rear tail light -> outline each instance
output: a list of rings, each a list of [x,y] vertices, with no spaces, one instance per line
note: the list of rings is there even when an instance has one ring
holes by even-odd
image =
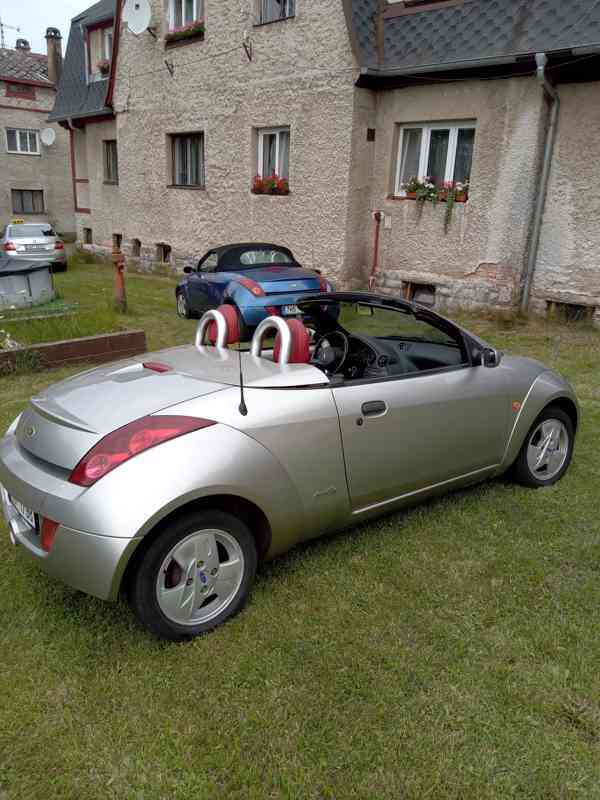
[[[16,244],[15,246],[14,242],[9,241],[5,243],[4,247],[4,251],[8,252],[9,251],[16,251],[17,249]]]
[[[74,469],[69,478],[70,482],[80,486],[89,487],[118,466],[136,455],[159,444],[187,433],[215,425],[215,421],[178,415],[157,415],[144,417],[110,433],[94,446],[81,460]]]
[[[55,242],[54,249],[57,250],[64,250],[64,243],[61,241],[59,240]]]
[[[236,280],[239,283],[251,292],[254,296],[259,297],[265,296],[263,289],[254,281],[248,278],[240,278]]]
[[[41,530],[41,542],[42,548],[45,552],[49,552],[52,546],[59,523],[53,521],[42,517]]]
[[[328,282],[327,281],[323,276],[319,276],[319,288],[320,292],[328,292],[329,290]]]

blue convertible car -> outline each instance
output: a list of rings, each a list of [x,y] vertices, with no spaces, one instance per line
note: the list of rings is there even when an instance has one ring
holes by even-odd
[[[232,304],[237,310],[241,331],[246,339],[264,318],[273,315],[292,317],[299,315],[298,302],[304,295],[333,291],[331,284],[315,270],[303,268],[296,260],[289,248],[269,243],[248,243],[227,245],[209,250],[200,260],[196,268],[186,267],[184,279],[176,286],[177,313],[184,317],[199,317],[207,310],[226,304]]]

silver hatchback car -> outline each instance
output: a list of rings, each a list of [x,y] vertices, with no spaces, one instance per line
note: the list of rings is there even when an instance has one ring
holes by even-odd
[[[67,257],[64,243],[58,236],[50,224],[46,223],[8,223],[0,242],[0,248],[8,258],[19,260],[40,260],[51,264],[53,272],[67,270]]]

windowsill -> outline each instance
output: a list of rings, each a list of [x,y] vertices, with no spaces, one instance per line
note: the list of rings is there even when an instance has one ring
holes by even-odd
[[[41,210],[43,211],[23,212],[17,212],[13,211],[13,215],[21,217],[22,216],[34,216],[47,215],[47,211],[45,210]]]
[[[279,22],[283,22],[295,19],[295,15],[289,15],[291,16],[281,17],[276,19],[270,20],[263,22],[257,22],[253,23],[253,27],[262,27],[274,24]]]
[[[42,153],[21,152],[17,151],[13,151],[7,150],[7,154],[14,155],[25,156],[29,156],[40,157]]]
[[[206,191],[206,186],[196,185],[171,184],[166,187],[170,189],[181,189],[190,191]]]
[[[164,44],[165,50],[170,49],[176,48],[182,46],[195,42],[204,41],[205,37],[205,32],[201,32],[193,35],[187,36],[169,41],[165,39]]]
[[[103,183],[105,185],[111,185],[115,186],[120,184],[119,183],[118,181],[104,180]]]
[[[286,194],[268,193],[263,193],[250,191],[251,195],[256,197],[277,198],[279,199],[289,197],[292,195],[291,191]]]
[[[417,198],[412,196],[405,195],[403,196],[390,194],[386,198],[386,200],[391,201],[404,201],[417,202]],[[469,199],[468,197],[464,198],[455,198],[455,204],[464,204],[468,203]],[[447,202],[446,197],[438,197],[436,202],[443,203]],[[434,201],[426,200],[420,202],[429,202],[433,204]]]

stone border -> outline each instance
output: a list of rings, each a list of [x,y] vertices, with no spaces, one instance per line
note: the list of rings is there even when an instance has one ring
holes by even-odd
[[[69,340],[33,345],[0,352],[0,373],[10,372],[18,362],[26,361],[31,356],[45,368],[61,366],[82,361],[90,361],[96,363],[112,361],[147,352],[145,330],[136,329]]]

